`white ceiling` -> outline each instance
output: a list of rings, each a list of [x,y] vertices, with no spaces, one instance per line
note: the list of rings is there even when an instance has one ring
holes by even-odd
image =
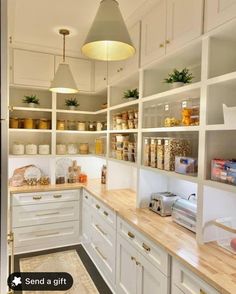
[[[100,0],[9,0],[9,32],[12,37],[13,43],[23,46],[34,46],[39,48],[41,47],[50,51],[62,49],[62,39],[58,34],[59,28],[69,28],[72,34],[67,38],[66,47],[68,52],[72,55],[79,55],[81,47],[93,20],[99,6]],[[146,0],[119,0],[120,8],[125,19],[128,19]]]

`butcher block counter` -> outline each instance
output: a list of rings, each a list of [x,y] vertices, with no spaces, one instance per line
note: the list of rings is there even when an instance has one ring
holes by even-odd
[[[66,190],[74,190],[84,188],[95,197],[117,213],[120,217],[151,240],[163,248],[172,256],[178,260],[197,275],[215,288],[221,293],[226,294],[232,294],[236,293],[236,256],[220,248],[213,242],[204,245],[200,245],[196,242],[195,235],[191,232],[172,222],[171,217],[162,217],[154,213],[147,209],[142,209],[136,208],[136,193],[128,189],[112,190],[107,190],[105,185],[100,184],[99,180],[91,180],[85,184],[64,184],[60,185],[11,187],[9,189],[10,195],[14,194]]]

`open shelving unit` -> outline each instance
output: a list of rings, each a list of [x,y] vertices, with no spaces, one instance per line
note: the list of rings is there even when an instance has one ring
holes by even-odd
[[[52,121],[52,130],[43,131],[37,130],[20,130],[9,129],[10,137],[10,144],[21,137],[23,133],[27,134],[27,141],[31,138],[37,141],[42,137],[51,145],[52,153],[48,156],[10,156],[9,161],[19,166],[33,161],[41,166],[45,163],[45,169],[51,176],[51,180],[55,183],[55,163],[58,158],[68,157],[78,159],[78,163],[85,166],[92,165],[96,172],[87,169],[89,176],[99,176],[101,166],[106,163],[108,170],[107,188],[112,189],[128,188],[137,191],[136,207],[146,207],[150,200],[151,193],[168,190],[186,198],[193,193],[197,193],[197,230],[196,237],[199,243],[216,240],[215,230],[211,221],[216,218],[229,216],[235,214],[236,198],[236,186],[212,181],[210,175],[210,164],[212,159],[222,157],[226,159],[236,158],[236,127],[224,125],[222,104],[232,107],[236,107],[236,53],[236,38],[234,32],[236,28],[235,21],[218,28],[192,42],[183,48],[156,61],[142,68],[119,81],[111,84],[96,94],[78,94],[78,98],[81,103],[79,110],[71,111],[63,108],[64,96],[52,94],[48,91],[39,89],[35,90],[42,102],[39,108],[31,109],[25,108],[16,98],[32,93],[32,89],[11,87],[10,95],[12,107],[11,111],[18,113],[28,111],[33,118],[35,113],[51,115]],[[194,137],[194,154],[198,159],[198,173],[196,177],[179,174],[143,165],[143,140],[145,136],[160,137]],[[151,121],[146,125],[144,116],[148,108],[159,103],[176,102],[187,98],[200,99],[200,124],[195,126],[161,127]],[[94,139],[101,136],[106,137],[106,154],[97,157],[93,152],[87,155],[56,155],[56,144],[64,140],[68,142],[75,140],[78,142],[88,140],[91,146]],[[137,162],[129,162],[111,158],[111,137],[115,134],[137,134]],[[67,116],[74,116],[80,119],[92,118],[97,119],[103,119],[107,121],[107,130],[99,132],[79,131],[56,131],[56,120]],[[181,68],[187,67],[192,71],[195,78],[192,84],[176,89],[171,89],[162,81],[174,67]],[[138,109],[138,129],[112,130],[112,115],[134,107]],[[139,88],[140,98],[133,101],[125,102],[122,98],[124,90]],[[108,108],[100,110],[100,104],[108,102]]]

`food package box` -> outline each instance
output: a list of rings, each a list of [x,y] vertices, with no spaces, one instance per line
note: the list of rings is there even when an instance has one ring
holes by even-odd
[[[197,174],[198,166],[197,159],[189,157],[184,157],[176,156],[175,159],[175,172],[182,174],[196,176]]]
[[[230,160],[218,159],[214,159],[212,160],[211,169],[211,179],[217,181],[231,184],[236,185],[236,160]]]

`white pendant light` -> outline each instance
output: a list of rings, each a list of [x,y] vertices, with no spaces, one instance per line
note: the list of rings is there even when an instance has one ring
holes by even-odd
[[[69,65],[65,61],[65,36],[70,34],[69,30],[64,29],[60,29],[59,32],[63,37],[63,62],[59,64],[59,65],[49,90],[56,93],[63,93],[68,94],[73,93],[77,93],[78,91],[76,84],[70,69]]]
[[[133,45],[129,34],[123,18],[120,11],[118,2],[115,0],[102,0],[99,8],[96,15],[85,42],[82,48],[82,53],[86,56],[92,59],[107,61],[115,61],[127,59],[131,57],[135,54],[135,49]]]

